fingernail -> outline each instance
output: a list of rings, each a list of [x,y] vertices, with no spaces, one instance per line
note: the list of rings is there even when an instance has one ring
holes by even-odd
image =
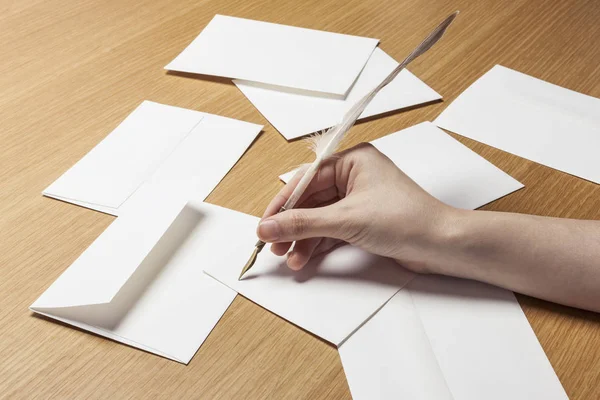
[[[261,240],[270,242],[279,239],[281,233],[279,225],[276,221],[267,219],[261,222],[258,227],[258,232],[257,230],[258,235]]]

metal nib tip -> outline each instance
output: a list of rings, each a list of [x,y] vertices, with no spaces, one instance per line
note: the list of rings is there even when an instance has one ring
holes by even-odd
[[[258,252],[258,248],[256,247],[255,247],[249,259],[243,268],[239,277],[237,281],[242,280],[244,274],[252,267],[256,260]]]
[[[240,275],[238,279],[238,281],[242,280],[242,279],[244,275],[254,264],[257,258],[258,253],[262,250],[265,245],[265,243],[259,240],[256,244],[254,249],[249,259],[243,268]]]

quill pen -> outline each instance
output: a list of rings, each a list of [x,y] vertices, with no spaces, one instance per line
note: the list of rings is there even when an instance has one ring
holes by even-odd
[[[380,90],[392,81],[408,64],[431,48],[442,36],[458,14],[457,10],[449,16],[430,33],[425,40],[418,45],[380,84],[355,103],[345,115],[339,124],[328,129],[325,133],[315,135],[310,138],[312,148],[315,153],[315,160],[309,166],[291,195],[279,212],[293,208],[312,180],[323,162],[334,153],[347,132],[351,128],[367,106]],[[255,245],[252,255],[242,270],[238,280],[241,280],[243,276],[254,264],[258,255],[266,244],[260,239]]]

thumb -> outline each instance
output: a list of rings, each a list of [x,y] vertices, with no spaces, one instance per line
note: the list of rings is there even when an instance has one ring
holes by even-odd
[[[291,242],[304,239],[318,237],[327,237],[339,239],[344,239],[341,234],[344,230],[340,228],[345,225],[345,220],[336,203],[325,207],[288,210],[265,219],[260,222],[257,231],[258,237],[263,241],[271,243],[276,242]]]

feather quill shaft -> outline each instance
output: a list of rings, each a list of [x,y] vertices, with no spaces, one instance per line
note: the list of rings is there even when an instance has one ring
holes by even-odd
[[[408,64],[431,48],[443,35],[458,13],[458,11],[449,16],[416,48],[377,86],[357,102],[344,116],[341,122],[337,125],[329,129],[325,133],[315,135],[309,139],[312,143],[312,147],[315,153],[315,159],[309,167],[284,206],[286,210],[294,207],[316,174],[322,162],[334,154],[345,135],[355,123],[366,107],[377,94],[382,89],[394,79]]]
[[[280,211],[292,209],[296,204],[318,171],[323,162],[335,153],[345,135],[351,128],[367,106],[380,90],[388,84],[409,64],[415,59],[430,49],[442,36],[458,14],[457,10],[440,24],[378,85],[352,106],[344,116],[340,123],[329,129],[324,134],[317,134],[308,139],[315,154],[315,159],[306,171],[285,204]],[[265,243],[259,240],[256,244],[252,255],[242,270],[239,279],[251,268]]]

